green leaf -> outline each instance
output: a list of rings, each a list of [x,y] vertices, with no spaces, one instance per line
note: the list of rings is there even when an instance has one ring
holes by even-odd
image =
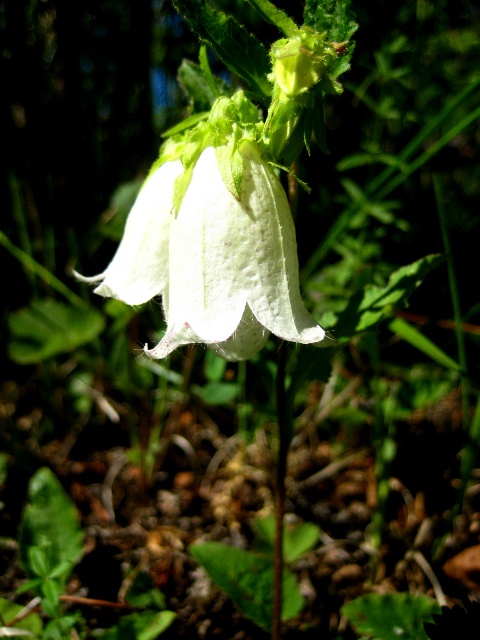
[[[29,484],[27,496],[29,504],[25,508],[22,514],[19,539],[20,557],[23,565],[32,577],[37,575],[38,566],[31,563],[31,549],[36,547],[44,551],[46,558],[46,565],[52,569],[66,562],[62,577],[64,581],[68,576],[68,571],[80,558],[83,552],[83,545],[84,533],[78,521],[76,509],[56,477],[48,468],[41,468],[32,477]]]
[[[437,267],[445,258],[439,254],[431,254],[409,265],[400,268],[391,275],[386,286],[382,287],[373,285],[367,285],[364,290],[352,296],[345,309],[329,322],[328,327],[335,330],[336,338],[350,337],[356,333],[373,329],[383,320],[392,315],[394,310],[405,307],[410,296],[420,284],[429,271]]]
[[[260,15],[263,20],[275,26],[287,37],[293,36],[298,30],[296,23],[283,11],[274,6],[269,0],[247,0],[254,8],[256,12]]]
[[[61,588],[57,581],[50,579],[48,579],[42,582],[41,591],[43,596],[42,601],[42,605],[45,612],[52,617],[54,616],[58,608],[59,598],[61,594]]]
[[[457,371],[460,369],[460,365],[430,340],[414,327],[401,318],[395,318],[389,325],[389,329],[394,333],[400,336],[415,348],[422,352],[442,366]]]
[[[208,542],[191,545],[190,552],[201,563],[212,579],[221,589],[225,591],[239,609],[259,626],[270,632],[273,608],[273,566],[272,559],[266,556],[214,542]],[[283,589],[282,620],[287,620],[299,614],[304,604],[304,599],[299,590],[296,579],[292,572],[285,568],[283,575]]]
[[[440,607],[437,602],[423,595],[413,595],[406,593],[393,593],[391,594],[371,594],[357,598],[342,607],[341,612],[350,622],[356,631],[368,640],[421,640],[428,640],[422,623],[433,621],[433,614],[441,613]]]
[[[174,5],[178,12],[184,16],[192,28],[205,43],[209,45],[229,69],[245,81],[249,89],[263,99],[271,94],[271,86],[266,77],[270,70],[270,63],[267,51],[261,42],[230,16],[213,8],[204,0],[173,0]]]
[[[341,43],[350,41],[353,35],[358,28],[351,5],[351,0],[306,0],[304,12],[304,20],[306,25],[312,27],[319,33],[327,32],[327,39],[331,42]],[[349,42],[346,51],[337,57],[336,61],[330,69],[328,74],[335,79],[350,68],[350,62],[354,48],[354,43]]]
[[[153,612],[148,611],[144,612],[139,612],[123,617],[120,622],[101,636],[102,640],[154,640],[168,628],[176,618],[176,614],[171,611]]]
[[[6,599],[0,598],[0,618],[5,625],[9,625],[9,629],[18,631],[18,637],[30,638],[40,638],[42,631],[42,622],[40,616],[35,613],[30,613],[29,615],[13,625],[11,623],[24,608],[23,606],[13,603]]]
[[[42,578],[46,578],[49,573],[50,567],[45,549],[41,547],[37,546],[31,546],[27,548],[28,564],[33,574]]]
[[[193,110],[196,114],[209,111],[219,94],[226,94],[226,89],[224,85],[221,90],[219,86],[222,81],[215,79],[215,83],[212,87],[212,81],[207,81],[205,75],[205,71],[202,67],[187,60],[183,60],[178,72],[179,81],[185,92],[188,96],[193,107]],[[194,124],[198,123],[194,121]]]
[[[292,525],[286,525],[284,529],[283,548],[283,556],[285,561],[289,563],[294,561],[311,549],[317,544],[321,533],[321,528],[312,523],[297,523]],[[273,555],[275,543],[275,516],[269,516],[264,518],[256,518],[253,522],[252,527],[256,537],[255,545],[258,550]]]
[[[211,350],[207,350],[205,353],[204,362],[203,361],[204,372],[205,376],[209,382],[220,382],[224,377],[227,366],[227,361],[223,358],[219,357],[215,352]]]
[[[182,120],[178,123],[172,127],[162,133],[162,137],[166,138],[174,136],[194,127],[201,122],[207,120],[210,112],[205,110],[204,112],[196,113]]]
[[[9,345],[9,355],[11,359],[20,364],[31,364],[41,362],[59,354],[71,352],[97,337],[104,327],[104,319],[96,310],[87,307],[83,308],[75,307],[48,299],[33,301],[30,306],[14,312],[9,318],[9,326],[11,337]]]
[[[193,390],[198,397],[200,397],[205,404],[213,406],[226,405],[235,399],[238,395],[240,388],[237,383],[229,382],[210,382],[202,387],[196,385]]]
[[[166,609],[166,600],[164,595],[159,589],[154,587],[151,579],[149,575],[143,572],[140,572],[135,576],[132,584],[129,588],[125,599],[128,604],[137,608],[150,609],[154,609],[160,611]]]

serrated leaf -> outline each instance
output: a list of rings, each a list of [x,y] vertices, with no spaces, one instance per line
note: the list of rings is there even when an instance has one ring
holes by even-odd
[[[433,614],[440,613],[440,607],[436,601],[424,595],[413,595],[406,593],[392,593],[390,594],[370,594],[353,600],[342,607],[341,612],[350,622],[357,632],[361,634],[368,640],[425,640],[429,640],[423,628],[423,623],[433,621]]]
[[[9,355],[11,359],[20,364],[31,364],[40,362],[62,353],[72,352],[80,346],[93,340],[104,329],[104,320],[101,314],[92,308],[79,308],[49,299],[33,301],[30,306],[14,312],[9,318],[9,326],[11,337],[9,345]]]
[[[329,70],[329,74],[332,78],[336,78],[349,69],[352,56],[355,44],[351,42],[351,38],[358,28],[351,5],[351,0],[307,0],[304,11],[304,18],[305,24],[312,27],[319,33],[327,32],[327,37],[328,41],[338,43],[349,42],[346,51],[337,57],[336,61]]]
[[[32,477],[29,483],[27,497],[28,503],[22,514],[19,539],[20,553],[20,559],[30,576],[36,577],[38,566],[31,565],[32,548],[38,548],[44,551],[47,566],[53,569],[64,562],[65,569],[61,578],[65,579],[68,575],[68,571],[80,558],[83,552],[83,545],[84,533],[78,521],[76,508],[70,500],[56,476],[47,468],[41,468]]]
[[[273,566],[272,559],[266,556],[213,542],[195,544],[190,547],[190,552],[203,566],[212,579],[232,600],[239,609],[259,626],[270,632],[273,609]],[[294,617],[300,613],[304,604],[304,599],[299,590],[296,579],[292,572],[285,568],[283,575],[283,589],[282,620],[286,620]]]
[[[184,16],[192,28],[205,43],[209,45],[229,69],[245,81],[248,89],[257,94],[259,98],[269,96],[271,92],[271,86],[266,77],[270,70],[270,63],[268,54],[263,44],[230,16],[213,8],[204,0],[173,0],[174,5],[178,12]]]

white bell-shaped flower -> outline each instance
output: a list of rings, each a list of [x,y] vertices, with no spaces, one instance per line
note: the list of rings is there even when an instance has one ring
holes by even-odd
[[[230,360],[247,359],[260,350],[268,338],[269,332],[285,340],[308,344],[323,341],[325,333],[304,306],[299,289],[299,273],[294,224],[284,189],[271,166],[261,158],[257,145],[245,139],[239,146],[243,166],[242,191],[239,198],[227,188],[224,179],[226,172],[219,164],[225,156],[221,148],[206,147],[197,160],[177,213],[170,226],[168,295],[164,293],[164,303],[167,320],[167,330],[161,342],[152,349],[145,348],[146,355],[155,358],[164,358],[178,346],[191,343],[205,343]]]
[[[166,162],[152,172],[146,179],[128,216],[122,240],[112,260],[104,272],[92,277],[85,277],[75,272],[76,277],[82,281],[91,283],[100,282],[94,292],[105,297],[112,297],[131,305],[139,305],[164,292],[168,282],[169,230],[172,218],[173,198],[175,179],[184,171],[180,160]]]

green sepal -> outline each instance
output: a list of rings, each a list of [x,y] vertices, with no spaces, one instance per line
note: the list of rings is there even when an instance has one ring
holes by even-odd
[[[298,177],[295,172],[290,169],[290,168],[280,164],[273,162],[269,162],[270,165],[285,172],[291,176],[295,178],[299,185],[309,194],[311,193],[311,189],[307,183],[299,178]]]
[[[294,127],[290,134],[286,138],[285,142],[278,157],[281,158],[285,165],[289,166],[297,159],[303,148],[305,143],[304,132],[305,114],[305,110],[302,110],[299,115]]]
[[[257,108],[247,99],[242,91],[238,91],[231,98],[221,96],[214,102],[207,122],[202,122],[186,133],[184,137],[173,140],[171,151],[163,151],[160,157],[165,161],[166,154],[170,153],[170,159],[180,157],[185,171],[175,180],[173,200],[173,213],[177,214],[183,198],[190,183],[195,165],[202,151],[208,146],[213,146],[216,150],[219,169],[225,185],[236,198],[241,199],[243,192],[243,162],[240,151],[240,144],[246,140],[256,141],[260,137],[261,131],[261,124]]]
[[[328,150],[325,133],[323,92],[317,89],[315,92],[315,108],[310,108],[306,110],[305,125],[305,144],[308,151],[312,133],[320,149],[327,155],[331,152]]]
[[[243,158],[237,141],[233,140],[227,145],[220,146],[215,148],[215,152],[221,177],[225,185],[230,192],[237,200],[241,200],[243,193]]]

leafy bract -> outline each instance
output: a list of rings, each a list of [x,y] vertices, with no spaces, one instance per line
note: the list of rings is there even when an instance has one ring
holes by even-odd
[[[313,28],[320,33],[327,32],[327,41],[339,43],[349,42],[358,27],[355,21],[353,12],[351,8],[351,0],[306,0],[304,12],[304,18],[305,24]],[[354,48],[354,43],[350,42],[344,52],[338,56],[336,61],[330,69],[328,74],[335,79],[350,68],[350,62]]]

